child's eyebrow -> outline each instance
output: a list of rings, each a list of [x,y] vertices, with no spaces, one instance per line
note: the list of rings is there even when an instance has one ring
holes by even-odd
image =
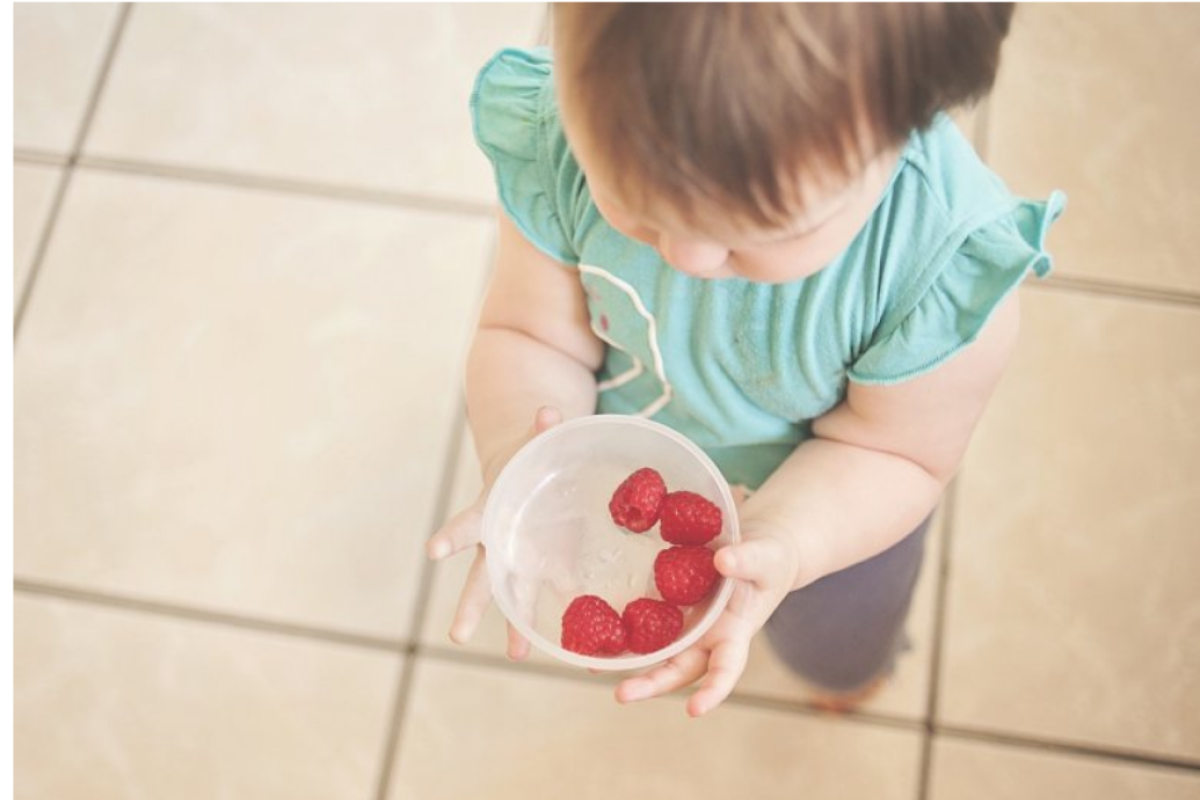
[[[834,220],[854,199],[854,192],[847,190],[836,201],[830,204],[814,219],[807,219],[794,226],[789,227],[787,231],[759,241],[758,246],[764,246],[780,243],[812,233]]]
[[[800,218],[785,230],[748,232],[744,234],[746,242],[728,246],[735,250],[741,247],[763,247],[788,241],[811,233],[826,225],[833,220],[849,205],[853,202],[865,178],[865,175],[858,177],[839,192],[820,209],[820,213]],[[635,214],[616,197],[590,187],[594,198],[598,198],[605,204],[625,214],[639,218],[639,223],[660,229],[672,226],[660,220],[647,218],[644,214]],[[691,231],[691,235],[702,235],[702,231]]]

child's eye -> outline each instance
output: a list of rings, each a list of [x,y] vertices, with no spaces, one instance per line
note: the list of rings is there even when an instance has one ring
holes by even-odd
[[[639,224],[635,224],[626,231],[630,237],[651,245],[656,245],[660,237],[654,229],[648,226]]]
[[[810,236],[824,227],[834,218],[830,217],[815,224],[799,230],[790,231],[760,240],[754,247],[770,247],[794,243],[802,240]]]

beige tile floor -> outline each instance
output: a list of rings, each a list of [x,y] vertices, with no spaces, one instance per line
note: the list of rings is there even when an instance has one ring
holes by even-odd
[[[707,721],[687,721],[678,698],[626,709],[612,703],[610,682],[535,659],[526,667],[507,663],[495,613],[472,645],[455,649],[444,637],[465,562],[426,566],[420,548],[434,525],[479,488],[461,419],[460,368],[492,241],[488,168],[471,146],[464,105],[473,72],[493,48],[534,41],[544,16],[540,6],[121,6],[104,4],[15,7],[15,788],[17,798],[518,798],[570,796],[893,798],[1200,798],[1200,422],[1199,160],[1192,140],[1200,117],[1200,13],[1195,6],[1037,6],[1021,10],[994,98],[967,123],[980,150],[1019,193],[1067,189],[1072,205],[1050,240],[1059,262],[1053,280],[1024,288],[1024,339],[941,515],[910,625],[915,643],[893,686],[859,714],[834,720],[811,711],[805,690],[760,647],[734,701]]]

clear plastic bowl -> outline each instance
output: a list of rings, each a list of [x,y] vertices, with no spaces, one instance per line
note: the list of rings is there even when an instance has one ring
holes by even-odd
[[[708,456],[689,440],[666,426],[634,416],[596,415],[560,424],[530,441],[509,461],[492,488],[485,510],[481,533],[493,595],[504,616],[535,646],[558,659],[582,667],[603,670],[635,670],[661,662],[689,647],[710,628],[726,605],[733,590],[732,580],[721,578],[718,588],[700,605],[684,608],[684,628],[679,638],[668,647],[650,654],[591,658],[561,648],[561,616],[575,596],[597,594],[621,613],[627,603],[640,597],[660,598],[654,583],[653,562],[658,552],[671,546],[660,538],[658,524],[642,534],[629,533],[611,521],[607,502],[621,482],[640,467],[652,467],[661,474],[669,491],[687,490],[702,495],[720,507],[724,521],[720,536],[709,544],[714,550],[739,539],[737,514],[728,484]]]

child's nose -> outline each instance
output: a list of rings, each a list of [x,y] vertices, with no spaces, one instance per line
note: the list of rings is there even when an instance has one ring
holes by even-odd
[[[716,244],[702,241],[676,238],[664,234],[659,237],[658,249],[666,261],[677,270],[698,277],[702,277],[719,269],[729,260],[729,249]]]

